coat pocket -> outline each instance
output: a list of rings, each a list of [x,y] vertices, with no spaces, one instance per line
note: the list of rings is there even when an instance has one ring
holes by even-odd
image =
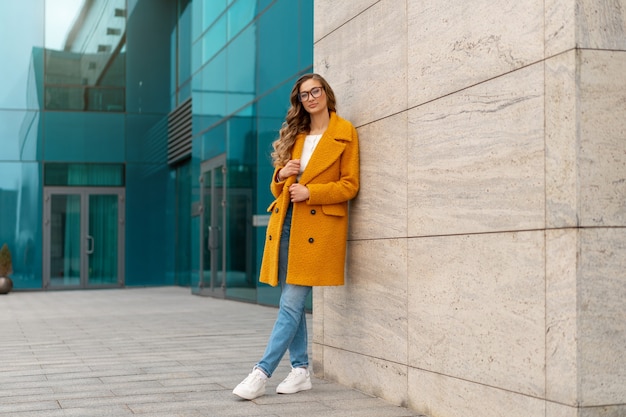
[[[347,210],[346,203],[342,203],[338,204],[334,204],[322,205],[322,210],[324,214],[332,216],[346,216],[347,212]]]
[[[268,207],[266,211],[269,212],[273,212],[274,207],[276,206],[278,201],[276,200],[274,200]]]

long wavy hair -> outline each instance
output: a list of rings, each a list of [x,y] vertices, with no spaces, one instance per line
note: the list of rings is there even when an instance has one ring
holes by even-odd
[[[302,76],[298,79],[292,89],[290,96],[290,106],[285,119],[279,132],[279,138],[272,143],[274,151],[271,154],[273,167],[284,166],[288,162],[291,157],[291,151],[296,139],[297,135],[301,133],[308,133],[310,130],[310,125],[311,121],[310,116],[298,98],[300,87],[304,82],[311,79],[318,80],[321,84],[325,92],[327,101],[327,107],[329,112],[336,112],[336,100],[333,90],[323,77],[314,73],[310,73]]]

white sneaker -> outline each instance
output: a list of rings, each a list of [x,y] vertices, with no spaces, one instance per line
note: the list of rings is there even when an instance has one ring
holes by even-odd
[[[312,389],[312,385],[309,372],[307,368],[292,368],[290,374],[280,383],[276,389],[276,392],[280,394],[291,394],[306,390]]]
[[[233,393],[234,394],[240,397],[248,400],[252,400],[265,394],[266,383],[268,378],[262,371],[257,368],[255,368],[241,383],[234,388]]]

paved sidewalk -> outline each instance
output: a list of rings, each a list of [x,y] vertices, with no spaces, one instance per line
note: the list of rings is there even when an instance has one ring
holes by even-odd
[[[0,416],[10,417],[105,416],[195,417],[199,416],[334,417],[406,417],[418,414],[340,385],[314,378],[312,390],[292,395],[277,395],[274,389],[289,371],[289,363],[286,357],[268,383],[266,395],[253,401],[239,400],[231,391],[249,372],[262,353],[277,312],[275,308],[233,301],[193,296],[187,288],[162,287],[158,288],[46,292],[14,292],[0,297]]]

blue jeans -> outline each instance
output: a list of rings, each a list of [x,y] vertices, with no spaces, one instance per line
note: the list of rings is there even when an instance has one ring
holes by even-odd
[[[290,205],[285,220],[281,235],[279,258],[279,280],[281,287],[281,295],[278,314],[263,357],[256,366],[262,370],[270,378],[288,349],[292,368],[308,367],[308,342],[305,306],[306,300],[313,287],[287,284],[286,279],[291,221],[292,215],[292,205]]]

